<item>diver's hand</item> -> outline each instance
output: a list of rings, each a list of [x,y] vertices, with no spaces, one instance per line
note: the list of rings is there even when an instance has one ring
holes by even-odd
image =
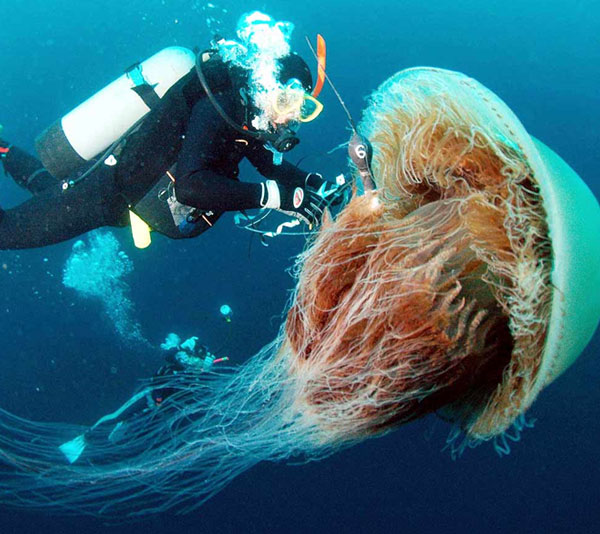
[[[324,199],[327,206],[333,207],[347,204],[350,199],[352,192],[350,185],[345,176],[341,174],[335,178],[335,182],[326,180],[318,173],[310,173],[306,178],[306,186]]]
[[[296,187],[290,196],[291,198],[282,203],[280,211],[300,219],[312,228],[320,225],[326,208],[327,208],[327,202],[315,192],[308,189],[304,189]]]
[[[285,186],[272,180],[267,180],[263,185],[263,193],[260,205],[264,208],[271,208],[295,217],[304,222],[312,228],[318,226],[322,219],[327,203],[318,193],[310,189],[297,186]]]

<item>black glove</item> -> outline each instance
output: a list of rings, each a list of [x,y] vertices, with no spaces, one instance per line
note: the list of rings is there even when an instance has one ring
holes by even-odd
[[[271,208],[295,217],[304,222],[312,228],[319,225],[323,216],[327,203],[318,193],[310,189],[296,186],[286,186],[279,184],[272,180],[268,180],[263,186],[263,197],[260,205],[265,208]]]
[[[346,179],[342,173],[336,178],[335,182],[326,180],[318,173],[310,173],[306,178],[306,184],[308,188],[315,191],[325,202],[328,207],[345,206],[349,201],[352,194],[351,184]]]

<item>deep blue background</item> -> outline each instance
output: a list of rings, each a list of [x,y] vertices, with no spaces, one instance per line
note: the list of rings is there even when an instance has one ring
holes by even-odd
[[[507,458],[498,458],[489,446],[480,447],[454,463],[441,449],[449,428],[432,418],[414,423],[382,439],[368,442],[323,461],[303,466],[261,465],[246,473],[197,512],[185,517],[162,515],[131,526],[106,527],[94,519],[67,519],[0,507],[0,533],[143,532],[426,532],[587,532],[598,531],[600,467],[596,453],[600,439],[598,335],[574,367],[543,394],[529,413],[539,420]],[[600,137],[600,7],[596,1],[416,1],[271,0],[244,4],[296,23],[295,45],[308,57],[303,36],[323,32],[329,45],[329,73],[357,117],[369,92],[394,72],[407,66],[430,65],[463,71],[490,87],[512,107],[529,131],[561,153],[599,197]],[[117,338],[98,303],[83,300],[61,285],[61,274],[71,243],[40,250],[0,253],[0,403],[4,408],[33,419],[90,423],[129,396],[136,379],[149,375],[161,361],[159,352],[128,348]],[[177,0],[107,0],[99,2],[20,0],[3,2],[0,20],[0,118],[8,138],[30,149],[38,132],[120,73],[124,67],[169,45],[203,46],[208,39],[200,2]],[[147,336],[156,344],[168,331],[198,335],[213,348],[220,346],[236,361],[242,361],[275,336],[293,280],[285,271],[303,244],[300,239],[278,240],[268,250],[226,220],[201,238],[181,243],[158,238],[147,252],[133,250],[127,231],[116,232],[137,269],[129,279],[138,317]],[[321,97],[327,108],[317,124],[307,125],[293,160],[307,154],[321,154],[348,139],[344,117],[329,90]],[[315,157],[306,163],[333,175],[343,169],[344,155],[340,151],[330,158]],[[27,197],[0,175],[0,204],[7,207]],[[225,301],[235,309],[235,322],[228,326],[219,320],[217,309]],[[241,11],[229,0],[226,28],[232,29]]]

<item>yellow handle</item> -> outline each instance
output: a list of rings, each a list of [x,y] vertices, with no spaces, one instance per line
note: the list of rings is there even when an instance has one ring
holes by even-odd
[[[151,243],[150,227],[136,214],[130,210],[129,212],[130,218],[131,229],[134,242],[136,247],[142,249],[147,248]]]

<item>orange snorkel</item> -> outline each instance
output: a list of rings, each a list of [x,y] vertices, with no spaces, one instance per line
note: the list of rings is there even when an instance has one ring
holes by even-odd
[[[326,44],[324,39],[322,35],[318,34],[317,37],[317,55],[318,69],[317,82],[313,91],[311,95],[314,99],[318,97],[323,87],[326,77]]]
[[[351,115],[340,94],[327,74],[325,69],[326,63],[326,44],[324,39],[319,33],[317,36],[317,50],[316,53],[308,37],[306,37],[306,41],[311,51],[317,60],[318,64],[318,75],[317,82],[312,94],[315,99],[321,91],[326,79],[347,116],[350,125],[354,133],[348,145],[349,156],[359,172],[364,191],[370,191],[375,189],[375,181],[371,169],[372,147],[368,139],[363,136],[358,132],[357,127]]]

